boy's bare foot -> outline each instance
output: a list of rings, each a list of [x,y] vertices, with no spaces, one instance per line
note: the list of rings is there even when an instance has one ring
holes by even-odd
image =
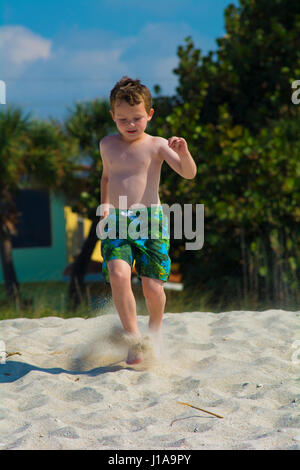
[[[128,355],[127,356],[126,363],[130,365],[137,364],[143,361],[144,358],[143,353],[143,349],[142,338],[134,336],[129,336],[128,335],[127,340],[129,343]]]
[[[130,348],[128,352],[128,356],[127,357],[126,362],[128,365],[132,365],[137,364],[142,362],[144,358],[142,352],[135,351],[134,348]]]

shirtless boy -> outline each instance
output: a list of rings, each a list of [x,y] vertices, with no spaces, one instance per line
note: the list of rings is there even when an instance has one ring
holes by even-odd
[[[107,203],[113,206],[117,223],[124,216],[128,222],[133,221],[132,212],[123,210],[142,206],[153,216],[162,221],[162,208],[159,196],[159,186],[161,167],[164,160],[176,172],[184,178],[191,179],[195,177],[197,169],[184,138],[174,136],[168,139],[152,136],[144,132],[154,113],[150,91],[138,80],[123,77],[112,90],[110,96],[111,115],[120,134],[107,136],[100,141],[100,154],[104,165],[101,180],[101,206],[105,208]],[[118,232],[116,239],[106,238],[101,241],[101,248],[103,260],[102,270],[106,281],[110,282],[113,300],[125,332],[132,338],[140,338],[137,319],[135,298],[131,286],[131,275],[133,260],[136,262],[135,266],[138,276],[141,280],[143,292],[149,314],[149,330],[156,334],[160,332],[166,299],[163,285],[168,279],[170,273],[169,240],[167,227],[163,227],[158,239],[131,239],[129,235],[127,239],[118,238]],[[127,364],[135,364],[143,361],[143,353],[137,348],[129,347]],[[101,225],[102,230],[110,215],[110,211],[105,209]],[[127,207],[119,206],[123,196]]]

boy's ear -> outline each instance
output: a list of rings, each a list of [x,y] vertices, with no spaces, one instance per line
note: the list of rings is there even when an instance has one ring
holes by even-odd
[[[113,121],[114,119],[115,121],[113,111],[110,109],[110,113],[112,117]]]
[[[154,109],[152,108],[151,108],[148,114],[148,120],[149,122],[152,118],[154,113]]]

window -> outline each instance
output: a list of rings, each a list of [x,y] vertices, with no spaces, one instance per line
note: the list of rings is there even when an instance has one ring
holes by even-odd
[[[19,221],[17,227],[18,235],[12,237],[13,248],[47,247],[52,245],[51,217],[50,212],[50,198],[48,190],[37,190],[25,189],[18,192],[16,198],[17,211],[19,214]]]

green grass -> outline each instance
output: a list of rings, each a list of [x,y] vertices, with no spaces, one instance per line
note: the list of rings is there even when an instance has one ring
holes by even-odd
[[[19,305],[18,302],[7,303],[4,286],[0,284],[0,320],[17,318],[21,317],[32,318],[39,318],[49,316],[57,316],[65,318],[80,317],[86,318],[103,314],[116,312],[112,301],[111,290],[110,286],[100,283],[90,283],[86,284],[86,293],[84,301],[76,311],[68,309],[67,297],[68,284],[63,282],[42,282],[40,283],[23,283],[20,287],[20,295],[23,305]],[[270,308],[284,308],[284,306],[276,306],[265,303],[257,304],[255,299],[248,298],[242,302],[235,298],[228,298],[228,295],[217,294],[198,289],[179,291],[165,289],[166,303],[165,312],[177,313],[191,311],[208,311],[217,313],[225,311],[236,310],[264,310]],[[137,305],[137,311],[139,315],[144,315],[148,314],[141,286],[140,284],[133,284],[132,286]]]
[[[68,288],[68,284],[63,282],[42,282],[40,283],[23,283],[20,287],[20,297],[22,300],[22,306],[16,302],[8,303],[5,296],[4,286],[0,285],[0,320],[22,317],[31,318],[39,318],[47,316],[57,316],[65,318],[78,317],[82,317],[86,318],[97,315],[115,311],[115,309],[113,305],[110,286],[100,283],[90,283],[86,284],[86,294],[83,304],[76,311],[68,309],[67,294]],[[204,294],[191,293],[184,291],[176,291],[165,289],[167,299],[165,312],[169,312],[178,313],[184,311],[196,311],[207,310],[206,305],[209,296]],[[140,284],[133,284],[132,287],[135,297],[137,305],[137,311],[139,315],[148,314],[141,286]]]
[[[85,301],[75,312],[69,309],[67,300],[68,284],[63,282],[41,282],[39,283],[24,283],[20,285],[20,290],[21,306],[17,301],[9,303],[7,302],[3,285],[0,288],[0,320],[22,317],[31,318],[39,318],[47,316],[57,316],[66,318],[75,317],[88,317],[94,314],[91,302]],[[87,294],[90,295],[90,286],[87,286]],[[99,289],[99,295],[101,295],[101,289]]]
[[[84,301],[76,311],[68,309],[67,295],[68,291],[68,284],[63,282],[42,282],[40,283],[23,283],[20,287],[20,295],[22,306],[15,302],[7,303],[4,286],[0,285],[0,320],[22,317],[31,318],[39,318],[47,316],[57,316],[65,318],[78,317],[82,317],[86,318],[97,315],[115,311],[112,300],[111,291],[110,286],[100,283],[87,283]],[[193,308],[191,299],[187,302],[185,293],[176,291],[166,291],[167,302],[165,311],[172,312],[179,312],[186,309],[187,305],[193,309],[199,308],[199,302],[195,302]],[[132,285],[133,290],[136,300],[138,314],[145,315],[147,311],[141,285]]]

